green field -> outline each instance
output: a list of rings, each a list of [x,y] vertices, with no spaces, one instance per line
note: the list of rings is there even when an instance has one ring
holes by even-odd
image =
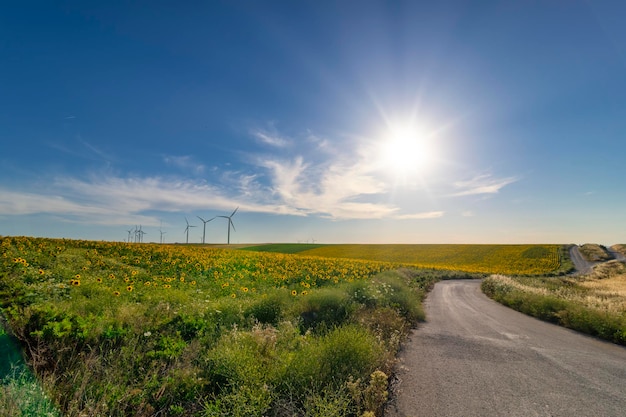
[[[15,415],[16,406],[27,416],[57,414],[33,414],[30,404],[16,405],[15,398],[35,398],[32,390],[39,389],[38,409],[45,411],[50,404],[64,416],[255,416],[260,415],[359,416],[366,412],[379,416],[397,350],[409,331],[423,316],[421,300],[432,284],[439,279],[459,276],[453,273],[399,269],[402,265],[388,262],[317,257],[179,245],[132,244],[15,237],[1,237],[0,242],[0,307],[7,331],[17,339],[30,371],[3,378],[0,393],[0,415]]]

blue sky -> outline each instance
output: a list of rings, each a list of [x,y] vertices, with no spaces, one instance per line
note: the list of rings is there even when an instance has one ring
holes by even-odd
[[[190,243],[202,240],[201,218],[230,214],[238,206],[230,242],[427,243],[626,243],[625,161],[626,117],[626,5],[619,1],[233,1],[90,2],[86,1],[4,2],[0,9],[0,234],[114,240],[124,240],[129,229],[142,225],[146,241],[160,241],[160,229],[166,242],[185,242],[185,217],[197,228],[190,229]],[[226,242],[227,220],[219,217],[206,225],[207,242]]]

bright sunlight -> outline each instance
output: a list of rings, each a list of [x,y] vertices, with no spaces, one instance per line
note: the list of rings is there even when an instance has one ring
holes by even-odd
[[[422,172],[431,164],[433,157],[433,151],[429,139],[428,134],[412,124],[390,126],[387,131],[382,140],[380,154],[382,164],[397,175],[402,176],[407,176]]]

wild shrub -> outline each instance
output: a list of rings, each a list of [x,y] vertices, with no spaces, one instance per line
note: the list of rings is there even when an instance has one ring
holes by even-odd
[[[332,287],[317,290],[306,297],[301,298],[295,308],[299,310],[302,331],[309,329],[316,330],[332,328],[341,324],[348,319],[349,315],[354,311],[355,306],[350,300],[349,296],[340,287]]]
[[[246,310],[244,314],[245,316],[264,324],[278,325],[283,315],[283,311],[289,303],[289,301],[287,293],[283,291],[274,291],[252,303]]]
[[[373,372],[381,363],[383,348],[377,339],[366,330],[355,325],[348,325],[336,328],[323,335],[313,336],[295,353],[279,384],[282,390],[300,392],[305,392],[310,389],[320,390],[326,389],[339,389],[349,377],[361,378]]]

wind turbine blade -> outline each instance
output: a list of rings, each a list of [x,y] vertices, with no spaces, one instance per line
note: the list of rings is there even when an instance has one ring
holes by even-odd
[[[214,217],[207,221],[208,222],[209,222],[215,219],[217,216],[214,216]]]
[[[235,232],[236,230],[234,224],[232,221],[233,220],[229,218],[230,224],[232,227]]]
[[[229,219],[229,217],[227,216],[219,215],[221,216],[215,216],[218,217]]]
[[[197,216],[202,222],[206,223],[206,221],[204,219],[199,216]]]
[[[187,219],[185,216],[185,220],[187,224],[188,226],[189,224]]]
[[[232,213],[229,217],[235,216],[234,215],[237,211],[239,207],[237,207]]]

